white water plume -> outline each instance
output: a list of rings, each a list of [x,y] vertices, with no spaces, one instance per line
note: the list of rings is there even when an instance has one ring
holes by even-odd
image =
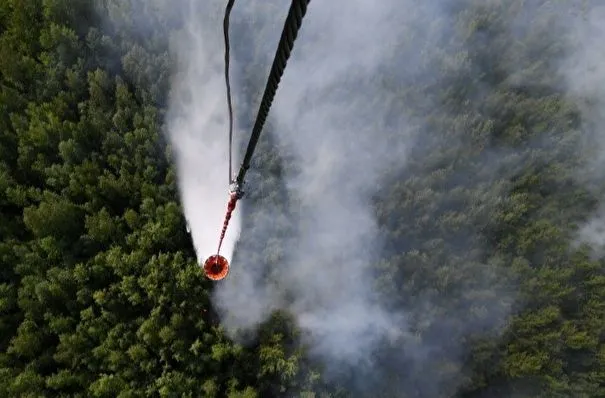
[[[228,113],[224,71],[222,25],[217,16],[223,13],[219,4],[196,5],[191,2],[187,28],[173,45],[178,61],[178,72],[173,79],[168,126],[170,141],[175,152],[182,203],[199,262],[202,263],[209,256],[216,253],[219,237],[227,207],[228,195]],[[237,210],[232,217],[220,253],[230,261],[240,229],[240,214]],[[204,8],[203,12],[196,12],[197,7]],[[200,14],[213,17],[200,18]],[[215,8],[211,13],[207,8]]]

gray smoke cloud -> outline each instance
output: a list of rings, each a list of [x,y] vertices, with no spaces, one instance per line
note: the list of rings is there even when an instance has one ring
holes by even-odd
[[[605,131],[603,127],[605,123],[605,49],[603,45],[605,38],[605,6],[599,6],[584,4],[584,6],[570,7],[572,12],[560,16],[566,29],[565,43],[569,51],[568,55],[561,64],[560,73],[564,77],[563,84],[570,97],[579,105],[582,113],[584,134],[588,136],[587,144],[583,149],[586,156],[590,161],[588,167],[581,170],[578,179],[586,184],[597,195],[601,198],[605,197],[605,193],[602,186],[605,181]],[[587,222],[580,227],[578,234],[579,243],[587,243],[598,257],[605,254],[605,204],[603,204]]]
[[[377,340],[385,336],[401,333],[401,317],[387,312],[373,299],[370,268],[379,253],[378,227],[370,203],[370,195],[382,173],[394,163],[404,164],[410,130],[403,119],[397,120],[398,138],[380,122],[380,103],[387,100],[371,79],[379,74],[379,68],[390,58],[394,39],[393,28],[412,20],[410,15],[399,11],[400,1],[380,2],[358,1],[311,2],[271,112],[272,123],[280,153],[287,158],[286,189],[296,202],[296,235],[284,252],[283,259],[267,279],[258,278],[267,273],[258,263],[248,263],[244,247],[237,271],[216,291],[216,304],[225,314],[225,325],[230,330],[253,328],[265,319],[273,308],[286,308],[296,315],[300,327],[309,333],[317,351],[327,356],[352,362],[362,361]],[[267,58],[273,55],[287,8],[286,3],[267,1],[263,6],[285,10],[271,17],[278,21],[264,37],[256,39],[267,52]],[[256,19],[255,10],[239,4],[239,12]],[[274,216],[268,211],[259,222],[274,222]],[[263,239],[262,233],[254,239]]]
[[[298,201],[299,228],[295,247],[291,247],[286,256],[284,265],[276,275],[280,289],[286,289],[292,297],[289,307],[298,317],[299,325],[312,333],[318,352],[340,359],[361,362],[377,340],[384,336],[400,333],[400,317],[386,311],[372,299],[371,268],[380,253],[379,231],[369,198],[379,178],[392,163],[404,164],[407,153],[405,136],[412,135],[403,117],[397,121],[399,140],[389,140],[389,131],[379,119],[381,103],[388,101],[370,79],[388,59],[396,38],[391,35],[396,24],[405,24],[402,13],[394,14],[398,2],[383,2],[380,6],[368,1],[347,2],[347,6],[337,1],[312,4],[301,37],[301,51],[295,52],[281,91],[276,98],[275,114],[277,137],[283,152],[288,153],[297,167],[287,174],[287,188]]]
[[[372,365],[372,351],[383,341],[405,343],[409,356],[424,355],[426,350],[416,344],[406,325],[407,313],[388,311],[381,303],[372,282],[381,250],[380,234],[371,201],[372,196],[383,182],[382,176],[391,169],[403,167],[413,142],[417,139],[418,125],[403,112],[391,112],[397,95],[383,75],[385,70],[401,84],[412,81],[429,67],[423,52],[444,35],[446,25],[439,2],[406,5],[394,0],[380,2],[357,0],[311,3],[271,111],[270,125],[280,155],[285,161],[285,189],[292,199],[294,236],[279,248],[275,248],[278,266],[268,270],[267,259],[258,258],[258,246],[242,246],[237,253],[237,270],[215,291],[215,304],[223,314],[223,323],[235,338],[241,330],[253,329],[267,318],[274,309],[286,309],[295,315],[314,353],[330,361],[364,367]],[[241,2],[233,19],[252,20],[254,43],[265,54],[266,70],[275,51],[287,6],[276,1],[265,1],[262,5],[246,6]],[[271,245],[269,230],[285,216],[278,209],[252,209],[255,219],[251,225],[255,241],[265,240]],[[407,35],[410,47],[404,54],[393,52]],[[261,7],[280,11],[273,14],[259,12]]]

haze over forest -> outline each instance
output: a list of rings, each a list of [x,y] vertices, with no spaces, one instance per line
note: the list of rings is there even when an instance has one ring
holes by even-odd
[[[215,250],[228,199],[228,126],[224,76],[223,13],[227,0],[7,0],[0,3],[0,397],[225,397],[582,398],[605,397],[605,7],[596,1],[500,0],[312,0],[248,173],[245,198],[237,204],[223,253],[232,262],[229,277],[217,283],[206,279],[199,264]],[[241,162],[290,2],[265,0],[255,2],[235,1],[231,19],[231,70],[235,115],[235,167]]]

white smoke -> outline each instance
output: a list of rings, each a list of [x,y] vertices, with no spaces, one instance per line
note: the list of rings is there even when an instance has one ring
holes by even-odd
[[[578,179],[586,184],[593,193],[600,197],[605,195],[601,188],[605,178],[605,131],[603,127],[605,123],[605,45],[605,6],[577,7],[574,13],[568,12],[561,16],[566,28],[565,45],[570,50],[559,70],[564,78],[564,86],[570,96],[580,107],[583,123],[582,128],[588,137],[587,144],[584,149],[585,157],[590,160],[589,166],[581,170]],[[593,250],[595,254],[599,256],[605,254],[605,203],[596,212],[579,230],[579,242],[588,244]]]
[[[216,253],[219,235],[222,228],[228,199],[228,113],[224,71],[224,47],[222,37],[222,8],[216,1],[201,5],[191,2],[185,29],[173,43],[172,48],[178,59],[178,71],[173,80],[169,109],[168,132],[172,146],[175,151],[182,205],[200,264],[209,256]],[[227,259],[231,259],[241,225],[240,213],[236,211],[232,217],[221,250]]]
[[[412,133],[404,114],[390,119],[391,127],[385,121],[391,93],[382,86],[379,69],[393,57],[394,44],[403,27],[414,23],[415,12],[434,12],[427,7],[413,7],[403,10],[400,1],[356,1],[311,2],[273,105],[270,116],[281,155],[288,158],[286,177],[287,190],[296,202],[297,231],[292,244],[283,249],[283,259],[275,269],[268,269],[242,247],[240,267],[217,289],[215,303],[223,312],[225,324],[230,331],[253,328],[265,319],[273,308],[289,309],[313,341],[317,353],[351,363],[368,362],[368,355],[377,341],[404,333],[404,315],[388,313],[375,298],[370,277],[380,251],[379,232],[369,197],[380,184],[379,178],[390,167],[404,164]],[[287,7],[284,2],[266,1],[263,6],[278,4],[284,9],[272,17],[279,20],[264,37],[254,38],[270,59],[275,51]],[[264,239],[262,223],[274,223],[277,217],[268,210],[266,214],[256,215],[255,239]],[[256,10],[239,3],[239,12],[260,25]]]

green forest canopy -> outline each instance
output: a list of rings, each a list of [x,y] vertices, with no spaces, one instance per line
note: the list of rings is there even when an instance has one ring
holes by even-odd
[[[412,111],[424,117],[433,134],[394,183],[377,200],[376,213],[390,249],[376,266],[377,285],[394,306],[405,306],[431,296],[431,313],[445,315],[465,306],[465,299],[478,295],[498,303],[498,292],[517,286],[514,308],[503,330],[464,338],[469,350],[462,360],[450,356],[446,343],[429,359],[430,369],[415,369],[383,355],[379,379],[360,389],[358,381],[325,377],[320,363],[307,356],[291,314],[276,312],[248,345],[236,344],[226,337],[210,304],[212,284],[203,278],[185,228],[171,152],[161,133],[172,62],[168,54],[168,37],[182,22],[178,16],[153,8],[152,2],[138,10],[75,0],[7,0],[0,4],[0,312],[0,397],[75,396],[114,397],[162,396],[251,397],[286,396],[322,397],[351,396],[402,397],[431,396],[418,380],[428,381],[423,373],[442,381],[441,396],[474,397],[605,397],[605,282],[602,259],[595,258],[587,247],[572,245],[578,226],[598,209],[600,188],[580,184],[573,174],[587,163],[579,104],[558,90],[548,60],[561,54],[556,42],[545,47],[541,29],[529,30],[519,40],[508,40],[502,26],[508,14],[521,11],[524,1],[465,1],[467,6],[456,14],[460,36],[475,46],[468,56],[479,74],[444,70],[446,85],[403,88],[396,99],[410,104],[409,95],[432,95],[444,106],[426,110],[420,102]],[[444,326],[455,340],[464,320],[413,326],[420,340]],[[501,271],[488,289],[467,282],[487,265],[496,263]],[[485,175],[483,159],[494,153],[500,154],[497,166],[512,172]],[[470,240],[467,244],[490,248],[483,253],[456,252],[456,241],[461,235]],[[257,168],[276,157],[264,135]],[[140,35],[123,22],[148,17],[149,32]],[[510,84],[511,61],[530,85]],[[472,182],[457,178],[463,172],[477,176]],[[251,211],[264,199],[251,195]],[[475,94],[487,86],[490,92],[481,98]]]

